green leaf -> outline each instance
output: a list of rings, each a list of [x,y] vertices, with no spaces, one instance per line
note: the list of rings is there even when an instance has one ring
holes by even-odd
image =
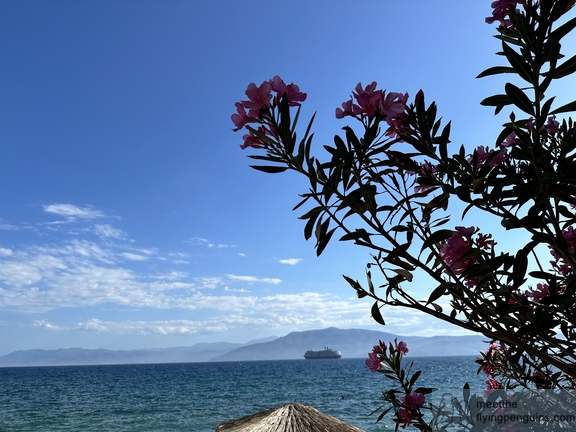
[[[532,75],[532,70],[530,66],[521,55],[504,42],[502,44],[504,53],[511,65],[521,78],[528,82],[528,83],[532,83],[533,78]]]
[[[417,370],[412,376],[409,383],[409,387],[412,387],[417,380],[421,374],[421,370]]]
[[[572,31],[576,26],[576,18],[573,18],[550,33],[548,38],[551,43],[559,42],[561,39],[563,37]]]
[[[552,75],[553,79],[556,79],[564,77],[576,72],[576,55],[565,61],[559,66],[557,66]]]
[[[321,236],[320,240],[317,242],[316,251],[317,256],[320,256],[323,251],[328,244],[333,234],[337,228],[338,227],[336,227],[327,232]],[[328,222],[329,220],[325,221]]]
[[[305,219],[308,219],[316,215],[325,209],[325,207],[323,206],[318,206],[314,208],[308,211],[308,212],[298,218],[303,220]]]
[[[534,108],[530,100],[523,91],[514,85],[510,83],[506,83],[505,88],[506,93],[509,97],[512,102],[519,108],[530,115],[534,116]]]
[[[519,249],[515,257],[513,268],[513,273],[514,287],[520,287],[524,282],[527,269],[528,265],[528,261],[526,252],[522,249]]]
[[[479,74],[476,78],[480,78],[492,75],[507,73],[513,73],[515,72],[514,68],[506,66],[494,66],[496,67],[491,67],[485,70]]]
[[[413,276],[412,273],[406,270],[402,269],[393,269],[394,272],[403,277],[408,281],[410,282],[413,280]]]
[[[434,302],[444,295],[444,294],[447,290],[446,286],[442,284],[441,283],[438,287],[433,290],[428,299],[427,304],[432,304],[430,303]]]
[[[369,271],[367,271],[367,281],[369,290],[372,295],[376,294],[375,293],[374,288],[374,286],[371,279],[371,272]]]
[[[431,234],[424,242],[422,246],[421,251],[435,244],[442,242],[450,237],[454,234],[454,230],[449,230],[443,229],[445,230],[439,230]]]
[[[289,168],[288,167],[276,166],[253,166],[251,165],[250,167],[256,170],[261,171],[267,173],[280,173],[285,171]]]
[[[380,310],[378,306],[378,302],[375,302],[371,308],[371,312],[373,319],[377,322],[382,325],[385,325],[385,322],[381,314]]]
[[[498,114],[504,106],[512,104],[511,99],[506,95],[499,94],[501,95],[496,95],[488,97],[481,101],[480,104],[484,106],[492,106],[496,107],[495,110],[495,114]]]
[[[314,226],[316,222],[321,213],[318,213],[311,216],[305,226],[304,230],[304,234],[305,240],[309,240],[311,238],[313,230],[314,230]]]
[[[549,113],[552,115],[566,112],[571,112],[576,111],[576,101],[573,101],[558,108]]]
[[[551,106],[555,98],[556,97],[552,97],[546,101],[543,105],[541,110],[541,114],[543,117],[547,117]]]

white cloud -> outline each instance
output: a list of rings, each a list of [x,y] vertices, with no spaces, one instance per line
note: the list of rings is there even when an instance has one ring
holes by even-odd
[[[119,229],[113,227],[109,224],[104,224],[98,225],[98,224],[94,226],[94,230],[96,234],[102,237],[109,238],[113,238],[121,240],[127,239],[127,234],[123,231]]]
[[[295,265],[299,263],[303,259],[296,258],[292,258],[290,259],[280,259],[279,262],[283,264],[291,265]]]
[[[246,254],[244,253],[238,253],[238,255],[242,257],[246,257]]]
[[[186,243],[192,243],[190,244],[205,246],[212,249],[234,248],[237,245],[234,245],[219,243],[212,242],[211,240],[199,237],[193,237],[192,239],[184,241]]]
[[[210,248],[215,248],[219,249],[226,248],[237,247],[234,245],[222,244],[218,244],[210,243],[206,245]]]
[[[5,256],[11,256],[13,253],[13,251],[7,248],[4,248],[0,247],[0,257]]]
[[[228,273],[227,277],[232,280],[252,283],[257,282],[269,283],[274,284],[278,284],[282,282],[281,279],[275,278],[259,278],[252,276],[245,276],[229,274]]]
[[[118,322],[104,321],[97,319],[90,319],[85,322],[79,323],[74,328],[80,330],[120,334],[151,335],[180,335],[203,334],[210,334],[222,332],[228,329],[227,325],[219,319],[215,320],[200,321],[182,320],[136,321],[128,321]]]
[[[149,257],[147,256],[136,254],[128,252],[124,252],[119,255],[131,261],[144,261],[149,259]]]
[[[0,230],[15,231],[17,231],[23,229],[29,229],[32,227],[26,226],[19,226],[7,223],[0,219]]]
[[[104,214],[100,211],[95,209],[90,206],[82,207],[83,208],[69,204],[52,204],[48,205],[44,205],[43,210],[48,213],[51,213],[66,217],[70,219],[80,218],[81,219],[92,219],[104,217]]]

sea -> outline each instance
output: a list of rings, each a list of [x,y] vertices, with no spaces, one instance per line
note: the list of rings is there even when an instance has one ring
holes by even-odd
[[[153,364],[0,368],[0,432],[60,432],[64,431],[101,432],[113,431],[134,432],[152,431],[159,432],[211,432],[221,422],[239,418],[280,405],[295,402],[310,406],[368,432],[394,431],[391,413],[376,424],[378,413],[370,414],[382,405],[381,393],[392,385],[383,374],[371,372],[364,364],[365,359],[340,359],[336,360],[304,360]],[[405,362],[414,361],[413,370],[423,370],[418,385],[439,389],[427,399],[448,395],[461,396],[464,383],[468,382],[473,391],[482,393],[486,379],[482,373],[478,375],[474,356],[432,357],[406,357]]]

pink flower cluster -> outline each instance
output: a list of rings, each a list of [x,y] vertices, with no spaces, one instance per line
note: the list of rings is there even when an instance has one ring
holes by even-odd
[[[387,359],[387,347],[385,343],[379,340],[379,344],[374,346],[372,352],[368,354],[368,359],[364,362],[367,366],[372,372],[376,372],[382,368],[382,362]],[[395,347],[390,353],[397,352],[405,356],[409,351],[406,343],[402,341],[398,342],[396,338],[394,341]]]
[[[525,291],[523,295],[520,295],[514,292],[507,304],[515,304],[523,300],[521,298],[531,298],[533,302],[539,302],[548,296],[550,288],[547,284],[543,283],[538,283],[536,289],[531,288],[530,290]]]
[[[547,122],[543,127],[543,128],[548,134],[552,134],[552,135],[556,133],[560,130],[560,124],[556,119],[556,117],[557,116],[553,115],[548,118]]]
[[[569,271],[570,267],[564,260],[560,254],[551,246],[549,246],[551,253],[555,260],[550,261],[554,269],[562,275],[566,275]],[[561,233],[567,245],[568,252],[573,255],[576,253],[576,231],[573,227],[569,227]]]
[[[479,146],[476,150],[477,158],[474,167],[473,166],[475,173],[483,166],[486,161],[490,167],[494,167],[503,162],[508,161],[508,148],[516,143],[516,135],[513,131],[500,146],[499,150],[491,150],[486,146]],[[467,160],[471,165],[474,158],[470,157]]]
[[[432,164],[428,161],[422,163],[418,163],[418,167],[417,171],[406,171],[412,175],[416,174],[420,176],[416,181],[418,184],[418,186],[415,186],[414,191],[417,193],[426,191],[434,188],[435,186],[426,185],[422,185],[419,180],[421,178],[426,178],[435,179],[437,174],[436,166]]]
[[[491,6],[493,9],[492,16],[485,19],[486,23],[491,24],[497,21],[501,22],[499,27],[513,29],[514,27],[511,20],[507,16],[513,11],[517,13],[521,12],[516,8],[518,4],[526,5],[525,0],[497,0],[492,2]]]
[[[489,346],[485,352],[484,363],[482,370],[485,374],[489,375],[489,379],[485,381],[487,386],[484,391],[484,396],[488,397],[492,390],[497,389],[503,388],[502,383],[497,380],[496,377],[498,370],[499,355],[501,351],[501,347],[497,343],[493,342]]]
[[[404,428],[412,423],[411,422],[417,418],[416,414],[420,408],[424,405],[425,401],[425,395],[420,393],[411,392],[405,396],[400,398],[402,402],[402,408],[399,409],[397,413],[397,418],[394,419],[394,422],[400,425]]]
[[[307,96],[306,93],[302,93],[297,85],[293,84],[286,85],[282,79],[278,76],[274,76],[271,80],[265,81],[259,86],[253,83],[250,83],[245,93],[249,100],[234,103],[238,112],[231,116],[232,121],[236,127],[232,131],[238,131],[248,124],[255,123],[263,125],[258,128],[259,133],[278,139],[278,134],[270,120],[270,110],[279,105],[282,98],[287,98],[289,106],[299,106],[301,102],[305,101]],[[265,142],[251,131],[243,136],[244,142],[241,146],[242,150],[248,147],[261,148],[265,146]]]
[[[445,264],[450,268],[455,275],[460,275],[471,265],[477,261],[477,256],[462,257],[474,247],[487,251],[492,249],[496,243],[491,238],[491,234],[485,235],[480,233],[474,240],[473,235],[478,233],[479,229],[474,227],[455,227],[456,231],[444,244],[441,250],[440,255]],[[446,274],[449,271],[445,270]]]
[[[342,108],[336,108],[336,118],[341,119],[347,116],[351,116],[361,120],[367,117],[374,118],[378,112],[387,123],[390,127],[386,134],[391,137],[396,137],[396,131],[402,124],[401,120],[406,107],[408,97],[408,93],[403,94],[395,92],[391,92],[386,94],[384,90],[376,90],[377,82],[372,83],[363,88],[361,83],[357,84],[350,100],[342,103]]]

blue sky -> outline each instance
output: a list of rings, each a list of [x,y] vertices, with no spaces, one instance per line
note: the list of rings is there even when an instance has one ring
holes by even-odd
[[[463,334],[459,330],[404,310],[385,310],[388,325],[383,329],[370,319],[370,302],[360,301],[340,275],[345,274],[362,281],[369,251],[335,242],[317,259],[311,242],[303,240],[303,224],[291,210],[307,187],[303,180],[292,174],[270,176],[249,169],[248,151],[240,150],[241,134],[232,132],[231,117],[249,82],[261,83],[277,74],[309,94],[301,112],[304,120],[317,111],[315,146],[327,143],[346,123],[334,118],[334,109],[347,99],[356,84],[377,81],[382,89],[414,94],[422,87],[428,100],[437,100],[441,115],[453,121],[453,146],[493,145],[505,117],[493,117],[493,110],[478,105],[483,98],[502,91],[502,78],[474,79],[479,72],[499,62],[493,53],[499,49],[492,27],[483,22],[491,12],[489,1],[460,2],[448,0],[361,1],[167,1],[115,1],[16,1],[0,3],[0,250],[0,356],[18,349],[71,347],[124,349],[183,345],[213,341],[246,341],[256,338],[330,326],[380,329],[400,334]],[[408,289],[422,295],[431,288],[424,283]]]

